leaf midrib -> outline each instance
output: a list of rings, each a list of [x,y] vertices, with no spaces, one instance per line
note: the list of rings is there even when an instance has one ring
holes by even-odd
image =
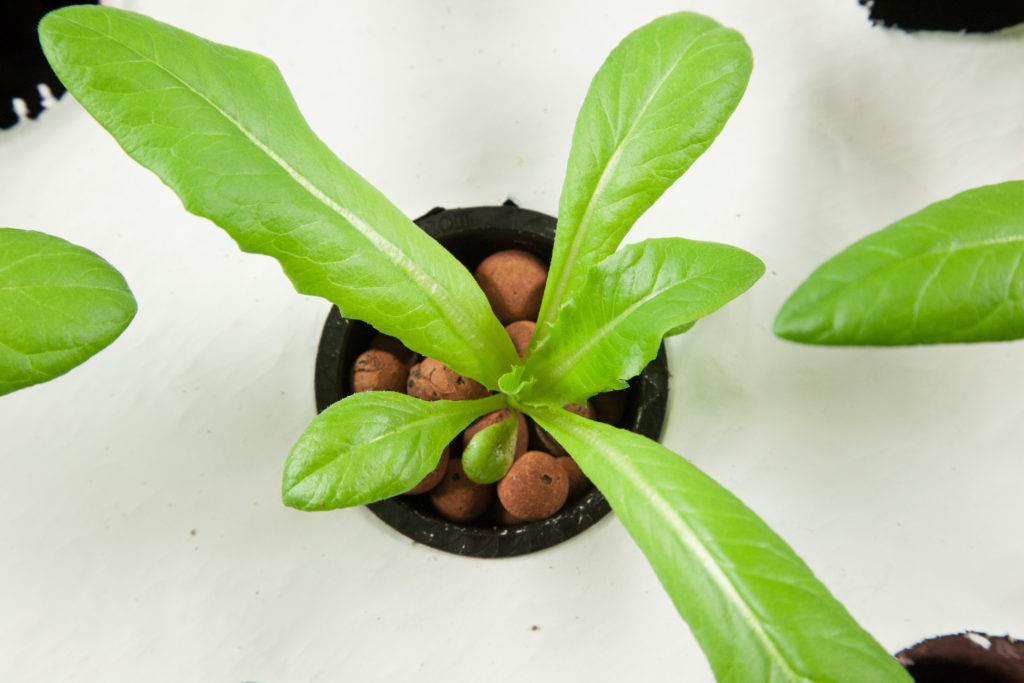
[[[723,594],[731,598],[730,602],[738,607],[744,621],[776,662],[795,680],[807,681],[806,677],[798,673],[783,655],[773,640],[761,626],[757,616],[728,574],[721,568],[712,555],[700,541],[697,533],[685,520],[684,515],[676,513],[670,501],[661,494],[658,487],[650,486],[640,470],[632,464],[636,458],[612,447],[605,441],[601,447],[612,449],[618,458],[603,458],[606,464],[616,469],[634,491],[645,491],[649,494],[644,498],[664,523],[647,525],[648,529],[669,526],[676,531],[675,537],[681,539],[685,547],[694,555]],[[582,428],[573,422],[563,419],[562,425],[574,431],[577,438],[586,443],[586,434],[579,434]]]
[[[828,275],[829,282],[840,285],[831,292],[815,301],[815,306],[819,306],[830,300],[834,299],[868,282],[884,278],[892,271],[908,264],[936,256],[952,256],[960,252],[1003,244],[1024,243],[1024,234],[984,239],[933,248],[908,256],[895,252],[897,259],[871,271],[864,276],[855,280]],[[887,253],[894,253],[889,250],[878,249]]]
[[[444,286],[420,268],[397,247],[356,215],[345,210],[312,182],[297,171],[233,117],[176,73],[108,33],[104,33],[95,28],[68,17],[62,17],[67,21],[107,39],[139,57],[141,61],[160,69],[210,106],[291,177],[301,187],[316,199],[347,221],[386,256],[390,258],[425,295],[437,311],[439,316],[447,320],[450,328],[458,333],[477,328]]]
[[[670,283],[653,291],[625,309],[620,314],[613,317],[600,327],[581,345],[577,347],[570,355],[563,358],[551,367],[551,371],[545,372],[543,379],[548,386],[557,386],[560,382],[579,361],[583,357],[614,330],[620,322],[632,316],[635,312],[655,298],[678,287],[685,287],[695,281],[707,275],[703,274]],[[685,321],[678,324],[684,324],[691,321]],[[554,379],[547,382],[549,377]]]
[[[440,411],[426,414],[408,421],[397,427],[389,429],[369,439],[363,439],[357,442],[348,442],[340,445],[337,449],[338,455],[328,458],[290,485],[289,490],[294,489],[340,460],[348,454],[372,447],[376,444],[412,430],[422,431],[428,428],[423,426],[444,419],[453,419],[466,413],[473,413],[482,405],[480,414],[486,413],[490,403],[494,403],[494,397],[503,398],[501,394],[496,394],[489,398],[493,400],[481,399],[473,405],[455,406],[459,410],[446,413]],[[384,407],[394,410],[394,405]],[[369,406],[360,406],[360,408],[369,409]],[[454,401],[450,403],[464,403],[460,401]]]
[[[0,285],[0,291],[15,291],[45,289],[55,289],[82,290],[83,292],[94,291],[110,292],[122,295],[128,294],[124,289],[116,287],[70,284],[31,284],[29,285]]]
[[[551,304],[546,311],[547,322],[551,322],[552,312],[558,310],[573,269],[570,264],[574,264],[582,247],[583,238],[596,210],[597,198],[601,196],[620,161],[623,151],[632,138],[636,130],[651,104],[684,58],[688,56],[690,48],[707,34],[702,34],[690,42],[664,74],[640,108],[628,130],[617,145],[615,150],[602,171],[594,191],[589,199],[584,213],[576,227],[567,257],[552,294]],[[546,329],[547,326],[538,321],[538,329]],[[713,45],[704,49],[712,49]]]
[[[294,489],[336,463],[349,457],[353,453],[366,448],[370,448],[383,441],[398,437],[411,430],[425,429],[424,425],[437,421],[441,417],[437,414],[423,416],[419,418],[405,423],[397,427],[390,428],[371,438],[357,441],[352,441],[341,444],[336,448],[337,454],[326,459],[292,484],[289,488]]]

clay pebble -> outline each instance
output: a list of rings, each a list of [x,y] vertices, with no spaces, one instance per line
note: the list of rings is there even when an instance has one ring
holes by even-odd
[[[419,361],[420,357],[417,353],[409,349],[397,338],[380,333],[378,333],[370,343],[370,349],[386,351],[394,356],[406,366],[410,367]]]
[[[436,487],[444,477],[450,457],[450,447],[445,447],[437,466],[429,473],[413,488],[407,491],[405,495],[417,495],[425,493]]]
[[[391,391],[404,392],[406,388],[407,376],[408,371],[405,365],[391,353],[381,350],[367,350],[357,358],[352,367],[351,380],[352,391],[356,393],[366,391]]]
[[[567,500],[569,485],[568,477],[562,466],[550,454],[539,451],[528,451],[516,461],[506,476],[497,483],[497,493],[503,507],[517,518],[527,521],[539,521],[555,514]]]
[[[429,492],[429,498],[435,509],[441,516],[452,522],[465,523],[471,522],[482,516],[489,508],[494,495],[494,484],[483,485],[473,482],[466,475],[460,458],[450,458],[443,478],[440,483]]]
[[[548,272],[544,263],[537,257],[527,252],[519,250],[505,250],[491,255],[484,259],[475,271],[475,278],[487,297],[494,312],[503,325],[520,320],[535,320],[538,315]]]
[[[406,388],[408,395],[428,401],[439,400],[465,400],[481,398],[489,394],[488,390],[477,382],[456,373],[443,363],[431,358],[426,358],[410,369]]]
[[[519,356],[524,357],[529,345],[536,327],[536,322],[529,320],[519,320],[506,325],[505,329],[508,333]]]
[[[502,505],[499,497],[495,495],[488,517],[495,526],[512,526],[525,523],[525,520],[518,518],[510,512]]]
[[[574,501],[578,499],[590,489],[592,485],[590,481],[579,466],[571,456],[565,456],[557,457],[556,460],[566,473],[569,482],[568,501]]]

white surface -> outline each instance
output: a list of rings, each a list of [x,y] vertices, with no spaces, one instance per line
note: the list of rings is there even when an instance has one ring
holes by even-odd
[[[171,192],[131,161],[73,101],[66,99],[39,120],[0,134],[0,224],[46,230],[98,251],[124,272],[139,301],[139,316],[114,345],[68,376],[0,399],[0,679],[23,681],[458,681],[483,673],[489,681],[710,681],[706,662],[640,554],[614,517],[559,548],[518,559],[479,562],[414,546],[361,509],[310,515],[283,508],[279,500],[280,470],[291,443],[313,415],[312,359],[327,303],[295,294],[272,260],[241,254],[219,229],[184,212]],[[1023,343],[885,351],[813,349],[780,342],[769,333],[774,313],[796,284],[829,254],[910,211],[969,187],[1024,176],[1024,46],[1021,36],[908,35],[871,28],[856,1],[693,0],[688,5],[744,32],[757,62],[747,95],[717,143],[636,227],[629,240],[676,234],[737,244],[763,257],[769,272],[751,292],[670,345],[673,385],[665,444],[690,458],[746,501],[789,541],[867,629],[892,652],[928,635],[965,629],[1024,635],[1024,501]],[[336,152],[414,217],[431,208],[499,203],[510,196],[525,207],[555,213],[572,125],[592,74],[621,36],[679,3],[416,1],[272,3],[127,0],[118,3],[215,39],[268,54],[279,63],[311,125]]]

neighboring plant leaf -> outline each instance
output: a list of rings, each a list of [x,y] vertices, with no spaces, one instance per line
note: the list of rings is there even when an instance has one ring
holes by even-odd
[[[838,681],[907,682],[911,680],[901,666],[850,616],[791,549],[744,504],[681,457],[645,437],[582,418],[563,410],[540,407],[528,412],[563,445],[607,499],[614,511],[645,555],[706,654],[718,681]]]
[[[505,398],[499,394],[471,401],[423,401],[400,393],[368,391],[354,394],[332,405],[313,420],[296,442],[285,463],[282,492],[285,505],[304,510],[326,510],[365,504],[403,493],[416,485],[437,465],[445,446],[473,421],[484,414],[505,407]]]
[[[625,380],[636,375],[655,357],[664,335],[711,313],[751,287],[765,271],[761,260],[737,247],[677,238],[660,238],[629,245],[590,269],[585,285],[562,308],[546,340],[538,346],[528,360],[524,377],[537,381],[518,396],[524,402],[559,406],[574,402],[579,403],[600,392],[623,387]]]
[[[512,409],[507,419],[489,426],[474,435],[462,455],[462,463],[467,476],[473,481],[482,484],[488,484],[496,482],[506,474],[513,463],[518,431],[518,413]]]
[[[0,227],[0,395],[55,378],[82,363],[116,339],[136,314],[136,302],[121,274],[95,253],[56,237],[39,232]]]
[[[263,56],[217,44],[134,13],[102,7],[71,7],[48,14],[39,27],[42,44],[50,63],[77,100],[112,134],[131,157],[153,171],[179,195],[189,211],[208,218],[226,230],[245,251],[267,254],[278,260],[298,291],[323,297],[337,304],[343,316],[364,320],[386,334],[401,338],[409,348],[437,359],[490,388],[519,359],[506,332],[494,316],[485,297],[467,270],[361,177],[337,159],[307,126],[276,66]]]
[[[831,345],[898,345],[1011,340],[1024,336],[1024,180],[973,189],[933,204],[853,244],[818,268],[786,301],[775,320],[775,334],[797,342]]]
[[[546,337],[562,303],[582,284],[588,268],[613,252],[634,223],[716,138],[743,95],[753,63],[750,51],[742,36],[706,17],[684,12],[662,17],[631,33],[613,50],[593,80],[577,119],[559,208],[558,227],[547,287],[532,345],[536,347]]]

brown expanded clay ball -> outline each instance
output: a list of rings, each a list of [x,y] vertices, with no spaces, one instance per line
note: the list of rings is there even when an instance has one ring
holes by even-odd
[[[497,483],[497,493],[503,507],[514,516],[525,521],[538,521],[554,515],[567,500],[569,489],[569,481],[566,472],[553,456],[541,451],[528,451],[514,463],[507,474]]]
[[[370,349],[386,351],[394,356],[406,366],[410,367],[416,363],[420,357],[417,353],[409,349],[398,339],[394,337],[378,333],[370,343]]]
[[[573,501],[578,499],[591,488],[592,484],[582,470],[571,456],[565,456],[557,457],[556,460],[566,473],[569,483],[568,501]]]
[[[477,268],[475,274],[476,280],[488,299],[494,312],[503,325],[514,321],[536,319],[539,311],[548,270],[544,263],[537,257],[527,252],[519,250],[505,250],[491,255],[484,259]]]
[[[508,333],[519,356],[524,357],[529,345],[536,327],[536,323],[530,320],[519,320],[506,325],[505,329]]]
[[[460,523],[468,523],[482,516],[489,508],[494,495],[494,484],[485,485],[474,482],[467,477],[463,468],[461,459],[451,458],[448,462],[444,476],[440,483],[430,491],[429,496],[434,507],[441,516],[450,521]]]
[[[489,391],[476,381],[457,374],[442,362],[431,358],[426,358],[410,369],[406,386],[406,393],[411,396],[428,401],[439,400],[465,400],[481,398],[488,395]]]
[[[431,490],[439,484],[445,475],[450,456],[450,448],[446,446],[436,467],[429,473],[414,487],[405,493],[405,495],[418,495]]]
[[[358,357],[352,367],[351,380],[352,391],[356,393],[366,391],[388,391],[405,392],[408,370],[400,360],[390,353],[380,350],[368,350]]]
[[[567,451],[546,431],[538,425],[535,425],[535,432],[536,440],[541,450],[547,451],[556,457],[560,457],[568,455]],[[589,400],[585,405],[575,404],[576,403],[564,405],[565,410],[588,419],[594,419],[595,413]]]
[[[499,497],[495,496],[487,518],[496,526],[511,526],[526,523],[526,521],[517,517],[508,511],[502,504]]]
[[[473,422],[463,433],[463,443],[467,447],[473,437],[485,428],[508,419],[510,411],[506,408],[485,415]],[[518,420],[516,442],[514,458],[518,458],[527,450],[529,438],[528,424],[524,416],[521,412],[517,414]]]

